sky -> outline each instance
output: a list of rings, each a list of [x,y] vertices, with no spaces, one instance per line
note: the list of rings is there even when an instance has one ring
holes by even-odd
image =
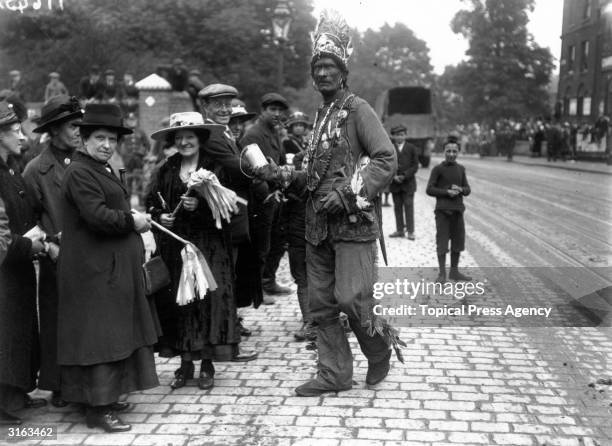
[[[417,37],[427,42],[434,71],[439,74],[443,72],[446,65],[454,65],[464,59],[468,44],[461,35],[454,34],[450,28],[450,23],[456,12],[468,5],[460,0],[314,0],[315,13],[318,18],[321,9],[330,8],[338,10],[346,19],[349,25],[363,31],[368,28],[379,29],[385,22],[391,25],[397,22],[403,23],[415,33]],[[560,36],[561,32],[563,0],[535,0],[535,10],[530,16],[529,30],[538,44],[551,50],[557,67],[561,48]]]

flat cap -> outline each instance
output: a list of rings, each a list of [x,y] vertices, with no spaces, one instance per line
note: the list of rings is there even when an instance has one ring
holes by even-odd
[[[288,101],[281,95],[277,93],[273,92],[271,93],[267,93],[262,96],[261,100],[261,104],[262,108],[264,108],[269,105],[274,103],[278,104],[282,106],[286,109],[290,108],[289,107]]]
[[[407,132],[407,129],[405,125],[401,124],[393,126],[390,130],[391,135],[402,132]]]
[[[55,72],[51,72],[50,74],[49,72],[49,77],[54,78],[58,78],[60,77],[59,73]]]
[[[108,69],[105,71],[105,75],[115,75],[115,71],[112,69]]]
[[[22,73],[18,70],[13,70],[9,72],[9,76],[13,77],[14,76],[18,76]]]
[[[206,99],[216,97],[227,96],[234,97],[238,97],[238,90],[234,87],[229,85],[216,83],[217,84],[210,84],[206,86],[198,92],[198,97]]]

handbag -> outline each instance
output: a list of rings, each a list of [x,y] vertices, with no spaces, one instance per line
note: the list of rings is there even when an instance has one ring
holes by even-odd
[[[152,295],[164,287],[170,284],[171,280],[169,271],[161,256],[155,256],[143,264],[145,288],[145,295]]]

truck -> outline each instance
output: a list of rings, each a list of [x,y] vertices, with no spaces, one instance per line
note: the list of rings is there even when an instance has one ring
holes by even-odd
[[[407,128],[407,141],[419,148],[419,162],[424,167],[428,167],[430,162],[436,136],[436,119],[432,104],[432,94],[429,88],[418,86],[402,86],[387,89],[377,97],[375,104],[375,111],[389,134],[391,128],[401,124]]]

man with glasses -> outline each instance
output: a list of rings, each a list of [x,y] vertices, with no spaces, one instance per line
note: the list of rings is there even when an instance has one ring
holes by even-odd
[[[198,92],[202,113],[207,123],[219,124],[226,127],[224,132],[212,132],[203,149],[205,153],[222,165],[225,178],[226,186],[235,191],[237,195],[251,203],[251,191],[252,181],[249,177],[248,165],[240,162],[240,149],[233,135],[228,126],[232,112],[232,100],[238,96],[238,90],[232,86],[218,83],[208,85]],[[253,304],[256,308],[261,303],[263,296],[259,271],[255,265],[257,257],[251,245],[249,234],[249,218],[247,206],[239,204],[239,213],[233,215],[231,222],[233,256],[236,268],[236,286],[234,291],[237,307],[245,307]],[[242,325],[242,318],[238,318],[242,336],[251,336],[251,331]],[[256,358],[256,353],[245,353],[238,356]],[[259,180],[259,184],[266,184]]]

